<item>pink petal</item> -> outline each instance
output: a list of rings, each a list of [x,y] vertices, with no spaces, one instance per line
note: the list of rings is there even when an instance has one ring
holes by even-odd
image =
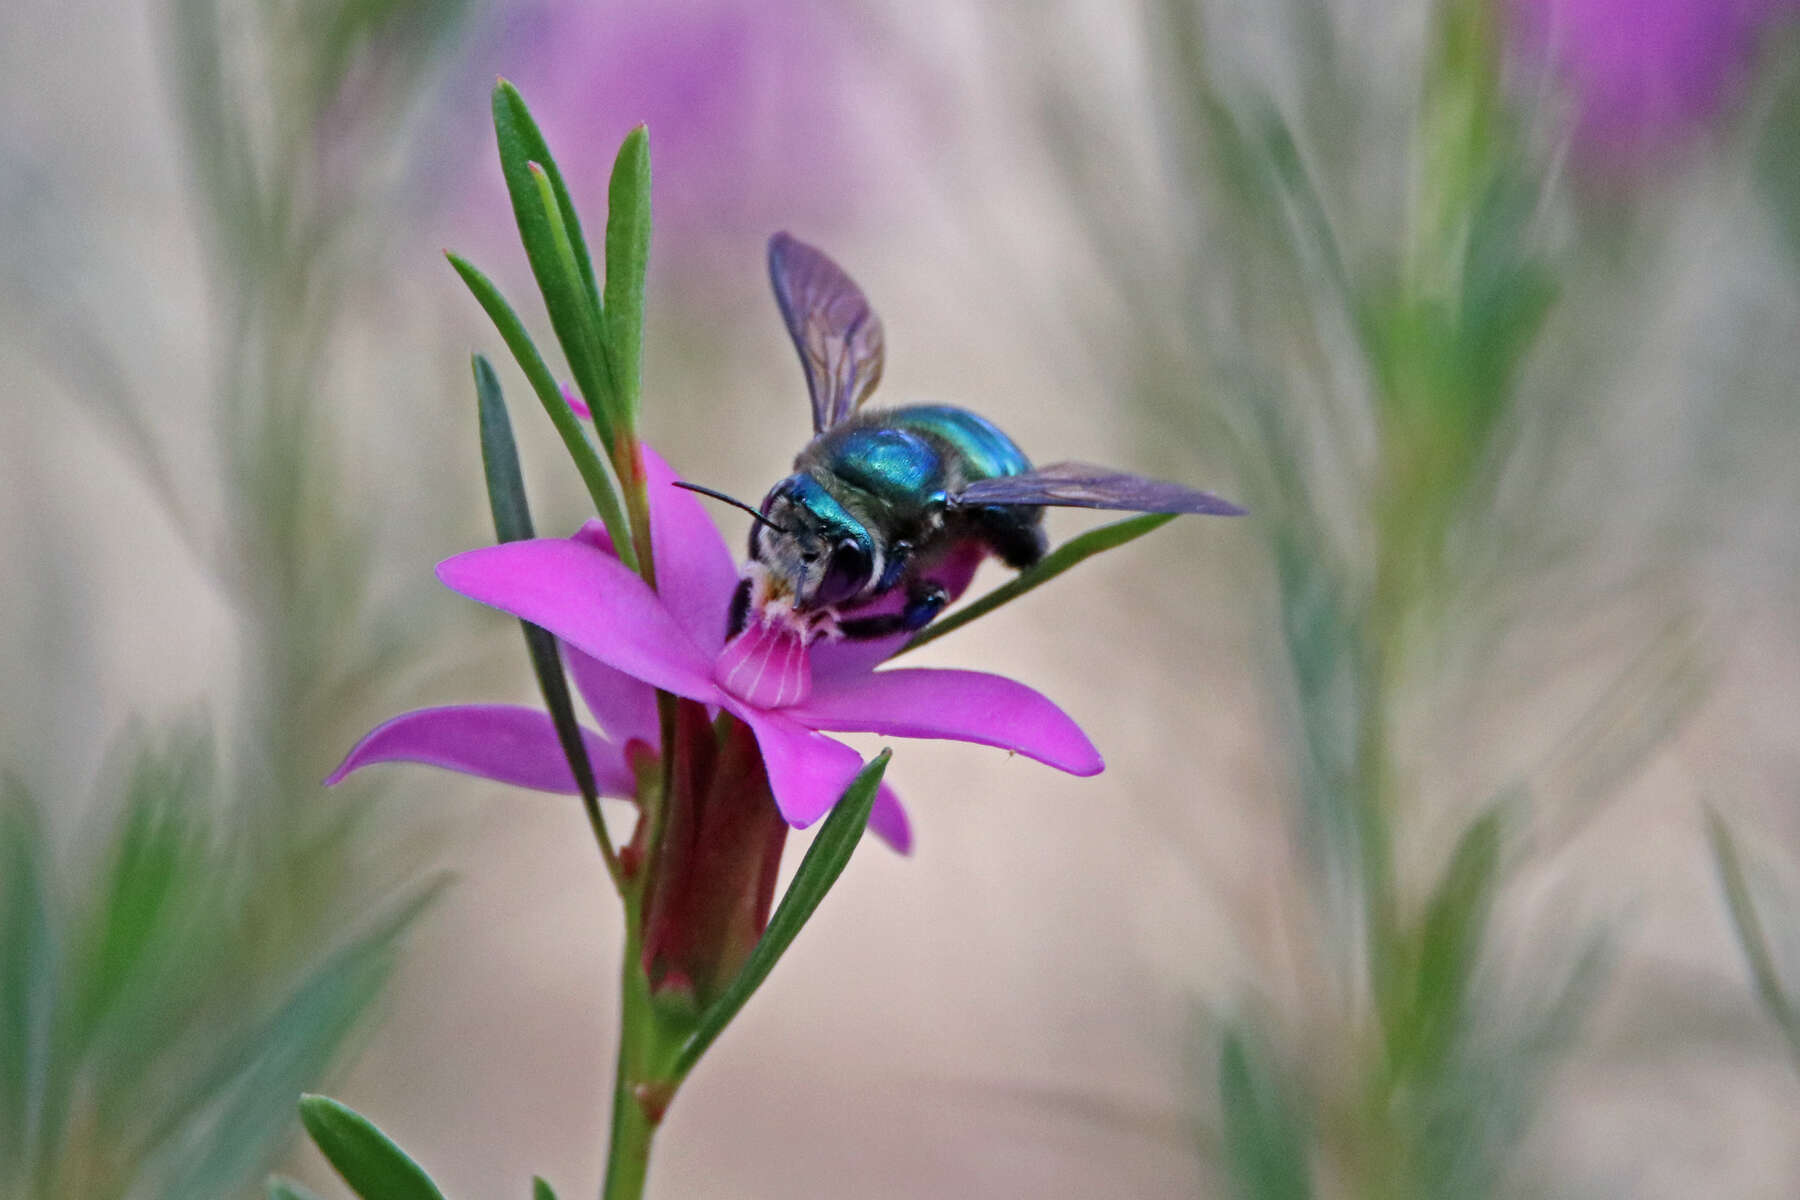
[[[809,702],[783,710],[789,718],[819,730],[876,732],[893,736],[957,739],[1012,750],[1072,774],[1093,776],[1103,769],[1103,760],[1084,733],[1060,708],[1039,693],[1010,679],[985,673],[942,669],[898,669],[818,681]]]
[[[404,761],[426,764],[540,791],[573,794],[578,790],[549,715],[538,709],[500,705],[464,705],[417,710],[389,719],[366,736],[324,782],[332,786],[354,771],[373,763]],[[584,729],[583,740],[601,794],[628,798],[635,793],[635,781],[619,747]]]
[[[657,584],[663,602],[694,643],[712,657],[723,648],[730,600],[740,578],[732,555],[696,494],[671,486],[681,478],[649,445],[640,444],[646,476]]]
[[[570,539],[532,539],[468,551],[441,562],[436,571],[445,585],[471,598],[541,626],[609,666],[664,690],[713,704],[720,692],[711,679],[711,660],[691,641],[648,585],[616,560],[582,541]]]
[[[729,699],[726,706],[752,728],[761,751],[776,804],[789,824],[796,828],[807,827],[832,808],[863,765],[860,755],[848,746],[806,728],[777,713],[765,712]]]
[[[584,523],[570,539],[590,545],[612,557],[617,557],[611,538],[603,523],[598,519],[590,519]]]
[[[748,628],[726,646],[715,662],[713,677],[720,686],[747,704],[762,709],[775,709],[804,702],[812,692],[812,677],[808,651],[797,632],[783,625],[765,625],[753,619]]]
[[[910,854],[913,842],[911,828],[906,814],[896,794],[886,782],[880,785],[867,827],[897,852],[903,855]]]
[[[592,714],[608,737],[621,746],[633,739],[639,739],[654,747],[659,743],[660,729],[654,689],[644,682],[610,667],[568,643],[562,643],[560,648],[569,673]]]
[[[815,641],[809,648],[811,670],[814,680],[821,682],[846,676],[866,674],[897,652],[913,635],[904,632],[881,638],[857,640]]]
[[[560,385],[561,395],[565,402],[576,415],[583,419],[592,420],[592,413],[589,407],[581,397],[572,383],[566,381]]]

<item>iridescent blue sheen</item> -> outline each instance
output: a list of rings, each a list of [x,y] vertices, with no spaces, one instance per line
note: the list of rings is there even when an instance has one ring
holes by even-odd
[[[790,477],[779,486],[792,501],[805,509],[814,516],[827,541],[833,542],[846,537],[854,539],[866,549],[873,546],[868,531],[840,505],[837,499],[810,475],[802,473]]]
[[[970,479],[991,478],[1020,474],[1031,469],[1030,461],[1009,436],[979,414],[957,407],[937,405],[901,407],[886,414],[888,422],[903,429],[917,430],[942,440],[960,452],[965,472]]]
[[[891,504],[916,504],[924,497],[943,489],[944,463],[940,453],[930,440],[906,429],[874,425],[847,429],[833,439],[827,464],[834,476]]]

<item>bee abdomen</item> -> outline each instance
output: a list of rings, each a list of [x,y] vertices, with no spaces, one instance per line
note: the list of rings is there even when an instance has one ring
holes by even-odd
[[[1007,566],[1016,570],[1022,570],[1034,565],[1042,559],[1047,549],[1047,540],[1042,525],[1042,509],[1034,507],[984,506],[963,511],[962,515],[976,536]]]

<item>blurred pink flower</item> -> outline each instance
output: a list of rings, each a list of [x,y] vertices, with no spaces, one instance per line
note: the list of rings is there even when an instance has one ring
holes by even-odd
[[[897,736],[961,740],[1001,747],[1077,775],[1096,775],[1104,766],[1096,749],[1070,718],[1040,693],[1004,677],[959,669],[871,669],[902,642],[800,644],[792,635],[755,625],[727,644],[725,622],[739,572],[718,532],[694,495],[671,487],[678,476],[645,446],[658,590],[653,590],[618,560],[602,527],[592,521],[572,538],[512,542],[467,552],[440,563],[438,575],[449,588],[549,630],[563,642],[578,688],[610,737],[586,736],[598,779],[611,795],[631,795],[628,751],[634,739],[652,747],[658,738],[653,690],[658,688],[735,716],[753,731],[779,812],[793,827],[805,827],[829,811],[863,763],[859,754],[824,732],[871,732]],[[379,727],[354,749],[328,783],[372,761],[414,760],[543,790],[573,792],[573,783],[546,713],[498,706],[459,706],[408,713]],[[895,796],[883,788],[870,827],[902,851],[911,843],[906,820]],[[952,588],[968,583],[963,563]]]
[[[1518,47],[1555,70],[1568,88],[1573,102],[1575,143],[1586,158],[1618,162],[1638,160],[1676,142],[1713,117],[1732,100],[1749,69],[1760,33],[1776,18],[1796,12],[1796,0],[1510,0]]]
[[[499,29],[480,54],[485,75],[502,74],[518,85],[530,104],[579,200],[590,210],[604,197],[611,150],[634,125],[647,121],[651,133],[657,230],[686,255],[700,235],[758,235],[783,224],[841,225],[859,195],[859,151],[855,129],[859,48],[843,8],[811,0],[690,0],[679,5],[605,1],[543,0],[502,10]]]

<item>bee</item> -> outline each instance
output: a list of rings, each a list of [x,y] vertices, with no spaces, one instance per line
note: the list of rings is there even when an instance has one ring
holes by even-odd
[[[696,484],[681,485],[742,507],[753,515],[745,571],[727,617],[728,637],[743,631],[753,614],[765,624],[784,623],[809,641],[816,637],[868,639],[919,631],[968,585],[977,565],[991,555],[1017,571],[1033,566],[1046,554],[1043,507],[1066,506],[1146,512],[1239,515],[1244,510],[1207,492],[1082,463],[1060,462],[1036,468],[1011,438],[987,419],[967,409],[937,404],[863,409],[884,371],[884,337],[881,323],[858,285],[823,252],[782,232],[769,241],[768,265],[776,301],[802,363],[811,399],[814,436],[795,458],[794,472],[772,486],[758,509]]]

